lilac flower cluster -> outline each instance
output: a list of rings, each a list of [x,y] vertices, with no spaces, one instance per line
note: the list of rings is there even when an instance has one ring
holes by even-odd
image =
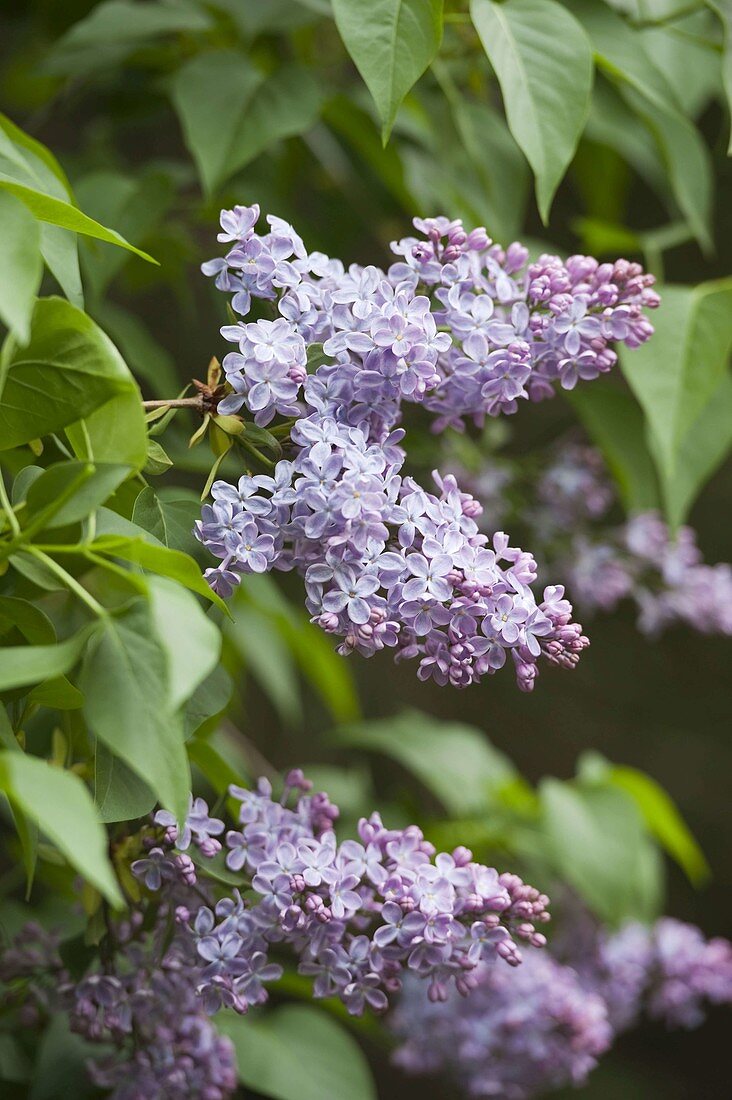
[[[471,1096],[526,1100],[565,1085],[581,1085],[616,1035],[638,1023],[644,1016],[664,1022],[669,1027],[696,1027],[703,1021],[706,1004],[732,1004],[732,944],[720,938],[706,940],[698,928],[666,917],[649,927],[632,922],[613,935],[582,918],[579,937],[572,916],[561,959],[548,951],[529,956],[520,971],[508,981],[500,968],[487,968],[479,973],[477,986],[467,1003],[431,1004],[419,1000],[412,982],[407,984],[390,1022],[400,1043],[394,1060],[411,1073],[447,1071],[456,1077]]]
[[[86,1063],[91,1080],[114,1100],[183,1100],[193,1096],[206,1100],[226,1100],[236,1090],[237,1078],[233,1046],[229,1039],[218,1034],[198,1000],[190,969],[196,962],[190,939],[177,936],[166,949],[172,909],[163,905],[152,932],[143,932],[143,913],[135,910],[130,919],[114,924],[114,970],[92,971],[75,983],[58,954],[59,937],[34,924],[27,925],[0,957],[0,978],[7,987],[4,1007],[17,1009],[20,1025],[26,1028],[41,1025],[53,1013],[66,1012],[72,1030],[101,1049],[99,1056]]]
[[[222,859],[223,822],[211,815],[203,799],[194,800],[181,830],[166,811],[158,812],[136,840],[142,852],[130,868],[144,891],[124,918],[109,918],[98,962],[74,982],[59,955],[60,939],[30,925],[0,956],[0,978],[8,987],[0,1006],[18,1012],[23,1026],[43,1025],[52,1012],[66,1012],[73,1030],[103,1049],[88,1067],[94,1084],[111,1091],[112,1100],[171,1100],[191,1096],[209,1100],[226,1100],[237,1084],[230,1040],[219,1036],[208,1018],[223,1006],[241,1013],[268,1000],[267,984],[281,978],[288,957],[313,983],[314,997],[339,996],[351,1014],[385,1010],[407,974],[419,983],[426,1001],[445,1001],[451,988],[466,996],[491,963],[511,974],[522,961],[519,943],[542,948],[546,939],[535,927],[548,921],[548,899],[519,878],[476,863],[467,848],[437,854],[416,826],[389,831],[376,813],[359,823],[359,839],[338,843],[332,826],[339,813],[326,794],[312,792],[300,769],[289,772],[281,800],[274,801],[269,783],[261,779],[254,791],[233,786],[230,795],[240,803],[239,828],[224,833],[226,868],[240,877],[241,888],[224,894],[219,871],[210,861]]]
[[[240,828],[226,833],[226,867],[240,876],[247,901],[239,890],[212,905],[178,910],[194,942],[200,969],[197,990],[209,1014],[224,1006],[240,1012],[267,999],[265,984],[282,976],[282,965],[269,959],[272,948],[294,951],[301,974],[314,978],[315,997],[338,995],[352,1014],[384,1010],[406,971],[426,981],[430,1000],[444,1000],[452,983],[464,995],[472,988],[474,971],[484,960],[500,958],[515,967],[521,960],[517,940],[539,947],[546,939],[534,926],[548,921],[547,898],[512,874],[501,874],[473,861],[468,849],[437,854],[415,825],[401,830],[387,830],[377,814],[359,823],[359,840],[337,841],[332,827],[338,813],[325,794],[305,794],[308,783],[298,771],[289,774],[286,789],[301,792],[294,809],[272,799],[270,783],[261,779],[255,791],[232,787],[231,795],[240,801]],[[154,889],[159,881],[181,881],[178,853],[168,850],[164,872],[156,861],[152,881],[150,859],[141,859],[132,870]]]
[[[673,537],[663,519],[655,512],[636,513],[623,524],[608,523],[608,515],[617,498],[599,450],[568,439],[557,446],[554,455],[537,476],[505,461],[482,460],[478,471],[466,480],[472,488],[479,477],[484,485],[498,486],[497,506],[508,519],[511,509],[505,497],[506,486],[512,483],[528,501],[521,514],[540,562],[540,573],[561,572],[572,595],[583,611],[613,611],[623,599],[632,598],[639,610],[638,626],[641,631],[654,637],[678,622],[702,633],[732,635],[732,566],[725,563],[705,565],[693,529],[684,525]]]
[[[695,1028],[704,1021],[706,1004],[732,1004],[732,943],[720,937],[707,940],[698,928],[671,918],[662,918],[650,927],[632,922],[613,935],[599,934],[596,951],[589,962],[580,962],[580,970],[584,981],[598,990],[607,1004],[610,1019],[616,1031],[624,1030],[636,1023],[642,1014],[673,1027]]]
[[[539,601],[532,590],[536,562],[499,531],[490,544],[475,522],[482,507],[451,478],[435,476],[438,493],[429,492],[401,472],[406,458],[400,425],[403,401],[420,403],[437,416],[436,428],[515,410],[517,399],[547,396],[556,380],[566,387],[609,369],[615,358],[608,341],[619,339],[634,347],[653,331],[641,310],[657,304],[651,278],[626,261],[604,266],[587,257],[544,257],[528,268],[526,249],[512,244],[506,252],[491,243],[482,229],[466,234],[460,223],[439,219],[414,222],[427,239],[405,239],[392,247],[401,259],[384,272],[375,267],[348,267],[319,253],[308,253],[293,228],[269,216],[269,233],[256,234],[257,206],[222,213],[223,241],[234,242],[226,257],[203,265],[222,290],[233,294],[232,307],[246,315],[254,298],[275,303],[280,317],[224,326],[223,335],[239,347],[222,361],[232,392],[218,407],[229,415],[245,407],[262,426],[278,415],[292,417],[287,459],[278,462],[273,475],[243,476],[236,486],[217,481],[196,530],[199,538],[221,562],[206,577],[219,594],[229,596],[245,573],[295,568],[305,577],[307,605],[315,623],[342,639],[339,652],[369,655],[389,646],[399,658],[419,658],[419,676],[463,688],[500,669],[511,655],[520,688],[532,690],[541,657],[558,666],[573,668],[587,643],[560,586],[548,587]],[[307,348],[323,345],[314,371],[307,373]]]
[[[392,1029],[401,1041],[393,1060],[409,1073],[449,1072],[470,1096],[523,1100],[563,1086],[583,1084],[601,1054],[609,1048],[613,1035],[603,998],[585,989],[574,971],[544,953],[529,957],[516,975],[506,975],[497,967],[480,971],[477,987],[464,1005],[454,998],[446,1004],[431,1005],[420,1001],[414,983],[409,983],[391,1019]]]

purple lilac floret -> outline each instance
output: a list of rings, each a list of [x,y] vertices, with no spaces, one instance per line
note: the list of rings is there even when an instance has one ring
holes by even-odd
[[[409,1073],[446,1072],[458,1080],[468,1096],[523,1100],[563,1086],[583,1084],[599,1058],[611,1045],[612,1032],[603,998],[584,989],[575,971],[543,953],[528,957],[516,975],[507,975],[499,968],[483,968],[477,976],[477,986],[466,1003],[454,997],[444,1004],[425,1003],[414,983],[408,983],[390,1022],[400,1043],[393,1060]]]
[[[459,222],[436,219],[414,221],[426,239],[408,238],[392,246],[400,259],[386,270],[350,265],[307,250],[291,226],[270,216],[268,234],[256,233],[257,206],[223,212],[221,240],[234,243],[225,258],[203,265],[222,290],[233,295],[232,308],[245,316],[255,298],[271,302],[280,317],[225,326],[222,334],[239,347],[222,361],[232,393],[218,408],[224,413],[245,409],[262,425],[279,415],[292,417],[287,454],[271,475],[243,476],[236,486],[217,481],[196,533],[221,564],[206,573],[212,588],[227,598],[246,573],[295,568],[305,577],[306,603],[314,622],[341,639],[339,651],[369,656],[388,646],[398,659],[417,658],[419,677],[462,688],[498,671],[511,658],[520,689],[532,690],[542,660],[572,669],[588,643],[559,585],[535,595],[536,563],[499,531],[490,542],[475,523],[482,506],[450,477],[435,476],[437,491],[432,493],[401,472],[406,458],[400,424],[403,402],[422,403],[435,417],[435,429],[515,411],[518,399],[549,397],[555,381],[567,388],[610,369],[616,359],[609,342],[620,340],[635,347],[653,332],[642,310],[658,304],[651,277],[625,261],[602,265],[588,257],[544,257],[527,267],[527,251],[515,243],[504,252],[479,229],[467,234]],[[307,374],[307,348],[315,343],[329,359]]]

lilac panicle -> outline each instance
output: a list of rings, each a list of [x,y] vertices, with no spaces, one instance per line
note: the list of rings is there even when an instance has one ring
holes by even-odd
[[[612,1041],[612,1032],[603,998],[584,989],[575,971],[554,961],[546,952],[528,957],[517,974],[507,974],[500,968],[484,968],[478,974],[476,987],[466,1002],[453,998],[446,1003],[432,1004],[421,999],[414,983],[408,983],[390,1023],[400,1042],[393,1060],[410,1074],[442,1070],[454,1075],[469,1096],[524,1100],[566,1085],[582,1085]]]
[[[539,573],[561,571],[572,597],[583,612],[612,611],[624,598],[634,601],[638,610],[638,629],[653,637],[675,624],[683,624],[700,633],[732,635],[732,567],[728,564],[705,565],[694,530],[684,525],[673,535],[657,512],[637,512],[623,523],[610,523],[608,515],[617,498],[599,450],[568,438],[560,440],[538,477],[522,477],[520,466],[485,459],[478,475],[479,481],[504,487],[511,482],[520,484],[531,502],[522,515],[541,565]],[[473,489],[475,476],[467,482]],[[508,510],[504,502],[504,519]]]
[[[720,938],[706,940],[699,928],[665,917],[650,927],[632,922],[613,934],[597,927],[575,901],[579,914],[569,914],[569,926],[562,929],[563,948],[529,955],[515,976],[501,968],[491,967],[478,971],[474,990],[467,1002],[452,998],[446,1003],[424,1002],[413,982],[407,982],[390,1022],[399,1043],[394,1060],[410,1073],[448,1072],[456,1078],[470,1096],[527,1100],[566,1085],[582,1085],[615,1036],[647,1018],[674,1027],[694,1028],[703,1022],[707,1005],[732,1004],[732,944]]]
[[[343,263],[306,249],[291,225],[269,216],[269,233],[256,233],[258,207],[223,212],[221,239],[233,244],[225,258],[203,266],[244,317],[255,298],[275,303],[278,318],[225,325],[223,335],[237,347],[222,363],[232,391],[219,408],[228,413],[244,408],[262,425],[279,415],[293,418],[287,454],[270,476],[243,476],[236,486],[217,481],[197,527],[197,536],[220,562],[206,574],[217,593],[228,597],[246,573],[296,568],[305,579],[307,606],[314,622],[341,639],[339,651],[369,656],[386,647],[399,659],[417,658],[419,677],[463,688],[511,662],[521,690],[532,690],[542,659],[561,667],[573,668],[588,643],[559,585],[535,594],[536,562],[500,532],[490,541],[478,530],[479,502],[461,490],[453,477],[435,475],[436,491],[429,491],[401,472],[406,458],[400,424],[403,402],[420,403],[434,415],[436,430],[516,410],[519,399],[537,399],[609,370],[615,361],[613,340],[636,346],[653,332],[642,310],[657,304],[651,278],[626,260],[607,265],[578,255],[565,262],[547,255],[531,266],[521,245],[498,248],[481,229],[468,234],[459,223],[440,218],[414,221],[425,239],[409,238],[392,245],[399,259],[386,270]],[[307,374],[307,347],[321,343],[327,361]]]

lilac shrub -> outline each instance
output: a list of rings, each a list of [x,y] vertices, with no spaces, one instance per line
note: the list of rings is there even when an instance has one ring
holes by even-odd
[[[141,851],[130,867],[142,893],[125,918],[109,917],[97,964],[74,981],[61,960],[59,939],[31,925],[0,955],[0,976],[6,987],[3,1007],[17,1010],[25,1027],[43,1023],[52,1012],[66,1012],[73,1030],[102,1049],[89,1066],[91,1079],[117,1100],[160,1100],[188,1096],[225,1100],[237,1084],[230,1041],[218,1035],[210,1019],[221,1007],[244,1013],[268,1000],[267,985],[279,979],[288,963],[311,980],[315,998],[338,996],[352,1015],[384,1011],[409,975],[430,1003],[444,1002],[452,989],[467,997],[484,969],[496,966],[513,975],[523,960],[518,944],[542,948],[546,938],[536,929],[548,921],[548,899],[519,878],[476,863],[466,848],[438,854],[416,826],[387,830],[377,813],[359,823],[359,840],[337,841],[333,827],[339,812],[325,794],[311,794],[301,771],[292,771],[279,802],[265,779],[253,791],[233,786],[230,793],[240,804],[238,829],[228,830],[197,798],[180,833],[170,814],[160,810],[138,839]],[[226,869],[239,878],[239,888],[223,890],[215,863],[225,852]]]
[[[418,658],[420,678],[464,687],[498,671],[511,656],[520,689],[532,690],[540,661],[571,669],[588,643],[559,585],[535,595],[536,563],[501,531],[489,541],[474,521],[482,506],[450,477],[435,475],[435,493],[401,473],[406,459],[401,424],[403,402],[419,403],[433,415],[435,430],[516,411],[518,400],[547,398],[556,383],[566,388],[610,370],[617,357],[609,345],[614,339],[636,347],[653,332],[642,310],[658,304],[651,277],[626,260],[607,265],[578,255],[565,262],[548,255],[529,265],[527,250],[515,243],[503,251],[481,229],[467,233],[458,221],[414,219],[423,239],[407,238],[391,246],[399,259],[386,270],[350,265],[307,250],[291,226],[270,215],[268,233],[255,233],[259,210],[257,206],[222,212],[220,241],[234,244],[225,256],[202,267],[231,298],[232,309],[246,317],[255,298],[270,304],[277,318],[226,325],[221,333],[238,347],[224,358],[223,367],[232,392],[217,406],[224,415],[246,409],[261,427],[285,416],[286,455],[270,475],[243,476],[236,486],[217,481],[196,533],[221,564],[206,573],[216,592],[228,597],[246,573],[295,568],[304,576],[307,607],[315,623],[342,639],[338,652],[369,656],[388,646],[398,659]],[[308,374],[308,349],[316,345],[318,365]]]

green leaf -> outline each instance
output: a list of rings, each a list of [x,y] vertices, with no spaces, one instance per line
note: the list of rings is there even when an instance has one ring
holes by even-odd
[[[94,318],[118,346],[134,374],[147,382],[155,396],[164,397],[177,392],[180,382],[172,357],[156,340],[137,316],[108,301],[96,303],[92,311]]]
[[[222,666],[218,665],[214,670],[196,689],[186,704],[183,712],[184,736],[187,741],[207,723],[225,710],[231,699],[233,688],[231,677]]]
[[[329,638],[309,621],[305,614],[295,609],[283,596],[271,576],[265,574],[253,575],[245,577],[237,592],[235,606],[238,607],[240,602],[250,604],[272,621],[272,628],[285,640],[299,667],[302,676],[312,685],[337,722],[351,722],[360,719],[359,701],[349,664],[337,655]]]
[[[302,722],[303,708],[299,684],[292,656],[273,618],[255,608],[238,602],[231,622],[227,627],[226,632],[250,672],[263,690],[285,725],[298,725]]]
[[[180,120],[186,145],[196,162],[205,191],[210,194],[235,170],[231,165],[237,155],[240,128],[246,123],[253,95],[264,79],[264,74],[252,66],[244,54],[229,49],[198,54],[179,69],[171,85],[171,96]]]
[[[27,496],[27,509],[24,515],[25,525],[32,524],[34,531],[69,525],[84,519],[107,500],[131,472],[131,466],[115,464],[100,464],[95,466],[89,463],[67,461],[51,465],[31,486]]]
[[[40,248],[40,234],[37,221],[19,200],[0,191],[0,318],[22,343],[27,343],[30,335],[30,322],[35,298],[40,286],[43,264]]]
[[[732,0],[706,0],[707,4],[716,12],[723,25],[724,33],[724,49],[722,63],[722,73],[724,89],[728,106],[728,111],[732,114]],[[727,153],[732,156],[732,132],[731,130]]]
[[[141,470],[147,459],[148,435],[140,391],[131,376],[128,386],[81,421],[66,427],[66,434],[77,457],[110,463],[125,463],[137,470]]]
[[[501,4],[488,0],[471,0],[470,10],[474,25],[500,83],[509,127],[532,167],[536,182],[537,203],[542,220],[546,225],[554,195],[574,154],[588,113],[593,76],[592,52],[589,41],[580,24],[565,8],[551,0],[514,0]]]
[[[366,1059],[358,1045],[345,1028],[315,1008],[292,1005],[279,1008],[257,1019],[221,1012],[216,1026],[234,1042],[240,1082],[273,1100],[321,1100],[325,1097],[346,1097],[350,1100],[376,1100],[377,1094]]]
[[[574,0],[570,5],[589,35],[594,48],[597,65],[617,83],[622,94],[633,110],[647,123],[657,140],[677,203],[703,248],[711,248],[711,208],[712,174],[709,153],[697,129],[680,111],[673,84],[655,65],[653,59],[645,50],[642,37],[629,26],[627,22],[600,0]]]
[[[700,490],[725,459],[732,448],[732,375],[727,372],[706,407],[686,434],[680,446],[676,475],[673,480],[664,487],[666,510],[671,527],[675,527],[683,523]]]
[[[8,798],[8,803],[21,846],[26,877],[26,897],[30,896],[35,875],[38,850],[38,828],[34,821],[29,819],[17,803]],[[0,704],[0,747],[18,753],[22,753],[5,708]],[[0,1073],[0,1080],[4,1079]]]
[[[116,171],[104,170],[90,173],[77,181],[75,186],[78,203],[82,209],[102,224],[114,225],[126,239],[140,245],[148,234],[157,227],[171,206],[175,191],[171,175],[165,171],[150,169],[133,178]],[[111,281],[130,258],[124,251],[100,247],[94,240],[83,241],[81,257],[86,283],[96,300],[100,298]]]
[[[163,577],[149,578],[151,618],[155,631],[164,651],[167,663],[168,701],[172,710],[178,710],[218,665],[221,647],[221,635],[211,619],[206,616],[196,598],[179,585]]]
[[[171,95],[182,126],[185,142],[195,161],[206,193],[211,194],[236,172],[277,141],[307,131],[316,119],[321,100],[319,89],[310,71],[293,64],[286,65],[265,79],[263,74],[252,66],[245,56],[235,51],[221,50],[199,54],[178,70],[171,87]]]
[[[52,645],[56,640],[56,633],[52,623],[45,613],[37,606],[19,597],[0,596],[0,639],[14,627],[33,645]]]
[[[19,183],[0,171],[0,189],[14,196],[22,202],[38,220],[124,248],[150,263],[157,265],[158,261],[145,252],[126,241],[121,235],[95,221],[70,203],[47,194],[33,187]]]
[[[453,115],[460,136],[477,175],[475,197],[480,203],[480,224],[485,224],[490,234],[500,240],[514,240],[522,228],[529,181],[529,174],[525,159],[498,112],[487,105],[463,100],[453,105]]]
[[[108,338],[88,316],[65,300],[59,298],[39,299],[34,310],[29,344],[22,349],[12,337],[7,338],[0,354],[0,450],[12,448],[61,429],[87,415],[119,393],[130,390],[131,377],[117,350]]]
[[[443,28],[443,0],[370,0],[369,4],[356,0],[333,0],[333,12],[338,30],[351,58],[371,93],[382,122],[382,136],[384,143],[388,140],[399,108],[405,96],[431,63],[440,48]]]
[[[37,758],[8,750],[0,752],[0,787],[63,853],[71,864],[115,906],[123,906],[123,900],[107,854],[107,837],[104,829],[97,819],[92,799],[82,780],[72,773],[52,766]]]
[[[234,769],[210,743],[204,740],[194,739],[187,746],[190,760],[198,769],[218,794],[225,794],[231,784],[240,785],[246,782],[246,776]]]
[[[578,786],[546,777],[539,786],[543,826],[557,870],[600,918],[615,926],[628,919],[644,919],[653,915],[657,897],[656,866],[641,816],[633,800],[623,791],[605,786]]]
[[[73,205],[73,197],[65,174],[49,150],[21,130],[5,116],[0,114],[0,171],[19,183],[35,188],[64,202],[70,201]],[[68,298],[76,305],[83,306],[83,296],[79,268],[77,237],[75,233],[48,223],[40,225],[40,249],[47,265]]]
[[[200,519],[200,503],[185,498],[180,500],[164,499],[158,496],[152,488],[148,486],[140,492],[135,501],[132,518],[133,522],[153,534],[164,546],[190,554],[198,545],[192,533],[195,520]]]
[[[415,775],[440,801],[448,812],[454,815],[465,815],[487,809],[496,793],[502,786],[516,777],[516,771],[506,756],[497,750],[479,730],[464,724],[438,721],[417,711],[409,710],[394,718],[365,722],[339,727],[334,735],[339,743],[385,754],[396,760]]]
[[[99,820],[106,823],[122,821],[131,821],[148,815],[156,804],[156,797],[147,784],[120,759],[116,756],[101,742],[97,742],[94,765],[94,799]]]
[[[685,437],[725,378],[732,341],[732,279],[700,284],[694,288],[667,286],[662,289],[662,303],[654,319],[655,334],[649,342],[632,351],[621,349],[620,359],[623,372],[644,411],[649,429],[649,441],[667,503],[674,494],[674,485],[679,469],[681,451]],[[696,458],[690,455],[693,471]]]
[[[617,484],[623,504],[627,512],[645,511],[657,508],[660,500],[657,476],[645,439],[645,425],[642,410],[631,394],[600,378],[592,387],[578,387],[566,396],[594,442],[600,449]]]
[[[146,460],[143,468],[145,473],[154,476],[163,474],[172,467],[173,463],[163,447],[153,439],[148,439]]]
[[[179,551],[156,545],[140,537],[128,537],[112,535],[101,535],[89,546],[93,551],[128,561],[137,565],[148,571],[175,580],[185,587],[213,602],[229,615],[228,608],[206,582],[196,562],[186,554]]]
[[[47,70],[55,74],[86,75],[119,63],[137,48],[150,44],[151,40],[164,35],[188,32],[194,33],[206,31],[210,25],[210,18],[199,5],[181,0],[147,0],[141,3],[134,0],[108,0],[94,7],[87,17],[74,24],[70,29],[54,46],[46,65]]]
[[[52,1017],[40,1040],[34,1068],[33,1080],[26,1100],[67,1100],[70,1095],[76,1100],[88,1100],[96,1095],[97,1091],[91,1082],[87,1068],[90,1060],[95,1056],[96,1046],[70,1031],[67,1014],[62,1013]]]
[[[184,747],[180,719],[170,709],[166,654],[156,635],[149,611],[144,601],[137,600],[119,615],[110,616],[98,625],[85,654],[79,685],[85,697],[84,714],[92,733],[154,790],[163,804],[181,820],[185,816],[191,784],[188,762]]]
[[[668,793],[652,778],[640,770],[626,766],[616,766],[592,754],[592,766],[600,775],[604,781],[626,792],[636,804],[649,831],[683,869],[694,886],[700,886],[709,876],[710,870],[703,853]]]
[[[28,702],[36,705],[59,710],[73,710],[81,708],[83,701],[82,693],[64,676],[59,676],[48,680],[32,689],[28,695]]]
[[[87,627],[68,639],[53,645],[12,646],[3,648],[0,664],[0,692],[32,685],[67,673],[77,664],[90,633]]]

